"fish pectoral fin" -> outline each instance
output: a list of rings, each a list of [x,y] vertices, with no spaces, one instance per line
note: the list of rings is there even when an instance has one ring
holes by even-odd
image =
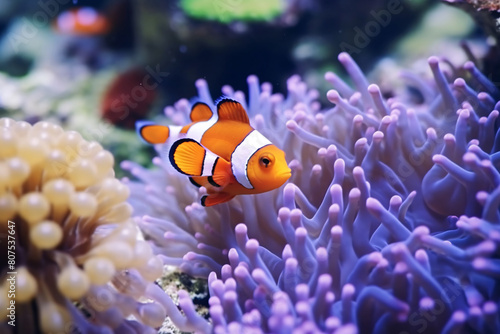
[[[243,107],[240,103],[234,100],[228,98],[224,98],[217,102],[217,111],[219,120],[231,120],[249,124],[249,119],[247,113]]]
[[[181,173],[191,176],[202,176],[203,168],[206,152],[204,147],[196,141],[188,138],[176,140],[170,149],[169,155],[169,159],[173,167]]]
[[[221,193],[217,193],[206,195],[204,195],[201,199],[201,205],[207,207],[227,202],[232,199],[235,195],[227,194],[229,193],[219,192]]]
[[[213,115],[212,111],[208,105],[202,102],[196,102],[192,107],[190,117],[191,121],[194,122],[206,121],[210,119]]]
[[[188,138],[184,138],[176,141],[172,146],[169,153],[169,159],[173,167],[181,173],[193,177],[204,177],[208,177],[207,181],[214,187],[223,187],[229,183],[231,170],[230,163],[207,149],[195,140]],[[195,180],[199,185],[205,186],[203,182],[199,182],[198,178]]]
[[[231,177],[232,173],[231,166],[229,162],[219,157],[214,164],[213,171],[212,175],[208,177],[208,182],[215,187],[219,187],[223,188],[229,184]]]
[[[170,131],[168,126],[159,125],[149,121],[137,121],[136,124],[136,131],[138,135],[141,139],[147,143],[152,144],[160,144],[165,143],[169,136]]]

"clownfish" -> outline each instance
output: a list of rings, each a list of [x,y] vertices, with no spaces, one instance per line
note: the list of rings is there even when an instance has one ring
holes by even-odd
[[[172,166],[179,172],[188,176],[192,184],[199,187],[204,186],[208,193],[201,198],[201,204],[206,207],[230,201],[235,195],[261,193],[275,189],[284,184],[291,177],[291,171],[286,162],[284,152],[274,145],[264,136],[250,126],[248,115],[240,103],[231,99],[223,98],[217,104],[217,110],[214,114],[207,104],[198,102],[193,105],[190,116],[191,123],[184,126],[165,126],[146,121],[136,122],[136,130],[141,139],[150,144],[171,144],[168,153],[168,158]]]
[[[110,28],[110,24],[109,19],[95,9],[90,7],[81,7],[62,12],[57,18],[53,25],[57,32],[79,35],[99,35],[106,34]]]

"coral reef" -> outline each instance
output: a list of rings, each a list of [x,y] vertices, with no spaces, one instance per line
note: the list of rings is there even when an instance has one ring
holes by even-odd
[[[279,333],[386,332],[419,333],[424,331],[449,333],[498,331],[499,273],[500,216],[498,209],[500,189],[498,125],[500,91],[470,62],[459,68],[436,57],[429,58],[428,63],[434,80],[429,82],[406,71],[402,76],[412,91],[385,100],[378,85],[371,84],[350,56],[343,52],[338,58],[354,84],[354,89],[332,72],[324,77],[336,89],[328,91],[327,98],[334,105],[323,110],[317,100],[319,93],[309,88],[296,76],[288,79],[288,95],[273,94],[270,83],[260,84],[255,76],[248,77],[249,96],[226,85],[221,92],[241,102],[249,112],[253,126],[286,152],[292,172],[291,182],[282,189],[254,196],[241,196],[224,205],[205,209],[195,202],[201,194],[159,157],[152,162],[160,168],[149,170],[129,161],[121,163],[137,180],[125,180],[131,189],[130,201],[137,213],[144,216],[138,224],[165,264],[176,265],[191,275],[208,278],[210,313],[215,333]],[[181,100],[172,107],[166,107],[165,114],[175,123],[182,124],[187,119],[190,105],[187,100]],[[206,82],[200,79],[196,83],[199,100],[214,106]],[[162,155],[161,145],[155,149]]]
[[[122,124],[133,122],[139,109],[142,114],[146,113],[155,93],[151,90],[139,90],[134,87],[142,87],[140,83],[144,76],[131,83],[129,79],[119,87],[107,87],[116,75],[117,68],[92,73],[85,65],[65,64],[49,67],[37,66],[26,75],[22,77],[14,77],[0,72],[0,84],[3,88],[0,92],[0,117],[7,117],[32,124],[42,120],[62,126],[68,130],[78,131],[84,139],[98,142],[107,149],[111,151],[118,162],[128,158],[132,150],[142,163],[148,163],[150,159],[150,152],[136,140],[135,132],[119,128],[102,118],[98,111],[102,100],[102,108],[107,114],[107,118]],[[126,92],[123,87],[129,87]],[[117,169],[118,175],[121,170]]]
[[[136,223],[131,217],[132,208],[126,201],[129,194],[128,188],[115,178],[113,169],[114,157],[95,142],[85,141],[78,132],[65,131],[57,125],[45,121],[32,125],[23,121],[0,118],[0,231],[2,250],[0,297],[0,332],[35,333],[75,332],[124,333],[155,333],[166,317],[166,313],[181,316],[179,310],[154,281],[163,273],[163,263],[153,253],[148,243],[141,239]]]
[[[175,266],[167,266],[164,268],[164,272],[158,283],[162,288],[172,299],[175,304],[179,304],[180,296],[184,297],[187,291],[197,314],[207,319],[209,318],[209,310],[208,305],[209,293],[206,279],[198,279],[181,272]],[[168,316],[162,326],[158,331],[158,334],[170,334],[183,333]],[[203,332],[209,330],[211,326],[206,326],[204,330],[199,330],[199,332]]]
[[[285,2],[278,0],[263,0],[235,1],[222,1],[215,3],[211,1],[201,0],[180,0],[180,6],[185,13],[190,16],[199,19],[215,20],[226,23],[238,20],[249,21],[263,21],[270,20],[282,13],[285,8]]]
[[[441,0],[445,3],[463,10],[467,12],[484,31],[486,35],[494,37],[496,39],[497,43],[500,42],[500,28],[498,22],[500,18],[500,3],[495,0]]]
[[[453,4],[460,4],[465,6],[466,4],[475,10],[478,11],[484,10],[485,11],[500,11],[500,5],[498,1],[492,0],[443,0],[446,2]]]
[[[483,66],[482,65],[483,72],[490,80],[498,85],[500,81],[500,2],[496,0],[441,0],[447,4],[461,9],[466,13],[475,21],[476,25],[480,27],[485,35],[489,37],[489,41],[488,45],[489,49],[488,53],[482,58]]]

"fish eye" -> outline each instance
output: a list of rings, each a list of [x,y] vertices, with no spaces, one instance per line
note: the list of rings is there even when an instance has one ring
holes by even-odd
[[[263,155],[259,158],[259,162],[262,167],[267,168],[272,164],[274,160],[274,156],[271,154],[268,153]]]

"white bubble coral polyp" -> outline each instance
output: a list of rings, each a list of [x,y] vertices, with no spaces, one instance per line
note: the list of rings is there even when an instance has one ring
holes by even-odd
[[[0,274],[0,333],[11,331],[13,327],[7,325],[7,307],[14,299],[16,306],[16,329],[19,333],[62,332],[74,327],[80,332],[156,332],[152,327],[160,326],[166,315],[165,308],[145,291],[154,290],[154,280],[162,275],[163,265],[153,254],[147,243],[137,240],[138,232],[135,222],[131,218],[132,209],[126,201],[129,195],[129,189],[115,178],[113,169],[114,157],[97,143],[84,140],[78,133],[65,131],[59,126],[45,122],[32,125],[3,117],[0,121],[0,232],[1,244],[11,246],[13,256],[7,261],[7,249],[2,247]],[[17,272],[15,298],[9,291],[8,272]],[[117,276],[121,277],[133,274],[134,280],[120,280],[120,287],[114,285]],[[145,308],[155,310],[154,314],[140,311]],[[124,289],[123,281],[131,285]],[[76,308],[75,301],[81,306]]]

